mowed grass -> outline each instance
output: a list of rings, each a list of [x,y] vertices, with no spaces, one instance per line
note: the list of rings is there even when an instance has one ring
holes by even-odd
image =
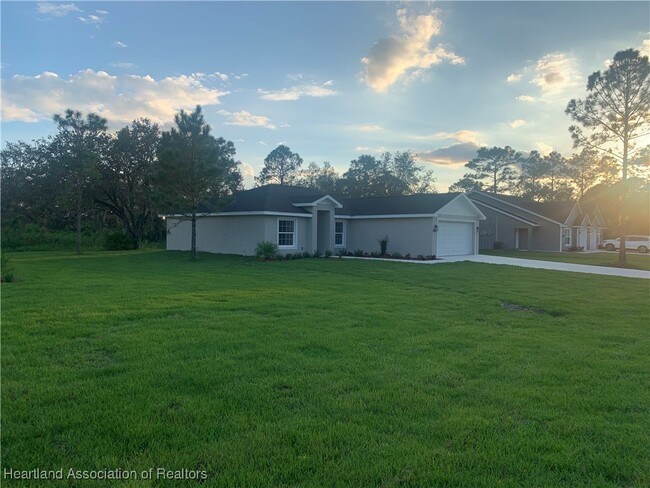
[[[553,261],[569,263],[602,266],[619,267],[619,257],[618,252],[597,252],[593,253],[571,252],[552,252],[530,251],[519,251],[515,250],[503,251],[483,251],[482,249],[481,254],[516,258]],[[627,260],[625,268],[646,270],[650,270],[650,254],[643,254],[627,251],[626,256]]]
[[[648,281],[473,263],[449,263],[436,266],[328,258],[266,263],[232,256],[202,255],[192,263],[186,253],[153,252],[145,253],[98,253],[79,257],[44,253],[13,254],[12,258],[20,283],[2,284],[2,469],[201,469],[209,473],[204,486],[301,487],[443,486],[448,487],[641,487],[650,485],[650,291]],[[197,481],[139,480],[129,486],[195,486]],[[110,482],[63,482],[57,486],[111,486]],[[49,486],[46,482],[3,482],[3,486]]]

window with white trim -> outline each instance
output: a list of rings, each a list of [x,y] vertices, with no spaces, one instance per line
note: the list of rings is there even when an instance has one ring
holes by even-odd
[[[563,245],[566,246],[571,246],[572,229],[568,227],[564,227],[562,231]]]
[[[296,221],[292,219],[278,219],[278,248],[292,248],[296,247]]]
[[[336,221],[335,224],[335,246],[337,246],[341,247],[345,246],[345,235],[344,237],[345,229],[345,223],[341,221]]]

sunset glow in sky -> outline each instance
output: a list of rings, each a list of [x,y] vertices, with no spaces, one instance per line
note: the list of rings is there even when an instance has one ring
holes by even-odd
[[[569,99],[584,96],[587,76],[605,64],[617,51],[632,47],[649,52],[648,22],[650,10],[649,2],[330,2],[73,2],[2,2],[2,141],[28,140],[54,133],[52,115],[68,107],[103,114],[115,130],[138,117],[147,117],[168,127],[176,110],[201,104],[215,135],[234,141],[249,187],[265,156],[279,143],[287,144],[307,162],[329,161],[342,173],[359,154],[411,149],[422,164],[435,170],[440,192],[464,174],[463,164],[474,156],[479,145],[510,145],[519,150],[571,152],[570,121],[563,111]]]

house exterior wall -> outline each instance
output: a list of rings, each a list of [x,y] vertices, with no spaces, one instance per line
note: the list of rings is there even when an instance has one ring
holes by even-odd
[[[398,252],[402,254],[411,254],[412,256],[433,254],[433,227],[434,223],[432,217],[416,217],[412,218],[397,218],[353,219],[347,221],[346,249],[350,251],[360,249],[366,252],[380,251],[379,240],[387,235],[389,239],[388,248],[388,253]]]
[[[544,219],[530,215],[540,226],[534,227],[522,221],[508,216],[484,206],[477,204],[488,219],[479,223],[479,243],[480,249],[492,249],[495,242],[503,242],[507,249],[516,249],[515,235],[517,229],[532,229],[532,235],[527,244],[527,250],[546,251],[560,251],[561,238],[559,225]],[[526,249],[521,247],[521,241],[519,249]]]
[[[296,244],[293,248],[281,249],[280,253],[292,253],[311,249],[311,219],[299,217],[265,216],[217,216],[213,217],[204,217],[197,220],[197,250],[205,252],[244,255],[254,255],[257,244],[265,240],[278,244],[278,219],[292,219],[296,221]],[[166,221],[167,225],[167,250],[191,250],[191,221],[185,220],[179,222],[178,218],[168,217]]]

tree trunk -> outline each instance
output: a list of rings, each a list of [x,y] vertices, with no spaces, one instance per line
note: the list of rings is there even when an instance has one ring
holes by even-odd
[[[628,200],[627,196],[628,192],[627,183],[627,170],[628,148],[627,122],[625,128],[623,143],[622,179],[622,186],[621,207],[620,211],[621,215],[621,223],[620,230],[621,234],[620,238],[619,257],[619,264],[624,265],[626,262],[626,236],[627,224],[626,222],[628,214]]]
[[[79,189],[77,194],[76,223],[76,254],[78,255],[82,254],[81,241],[81,228],[82,218],[81,214],[82,212],[82,208],[83,190]]]
[[[191,227],[191,258],[192,260],[196,260],[196,212],[192,212]]]

